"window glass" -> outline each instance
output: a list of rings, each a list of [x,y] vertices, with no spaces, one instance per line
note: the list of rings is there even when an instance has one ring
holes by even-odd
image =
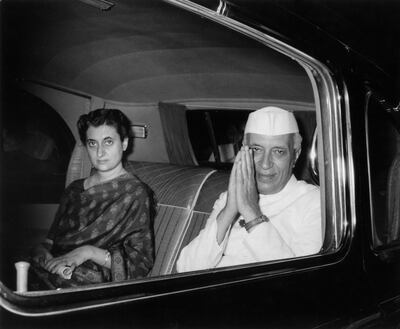
[[[222,167],[231,167],[227,164],[232,164],[236,154],[242,145],[245,124],[250,111],[236,110],[194,110],[186,112],[189,130],[190,139],[196,159],[200,165],[204,165]]]
[[[373,240],[374,247],[379,247],[396,243],[400,243],[400,137],[399,130],[395,128],[394,113],[387,112],[376,99],[371,98],[369,104],[367,112],[367,134],[370,186]]]

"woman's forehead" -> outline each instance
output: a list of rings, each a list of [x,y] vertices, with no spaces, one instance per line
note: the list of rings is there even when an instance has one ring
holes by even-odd
[[[97,126],[98,127],[93,126],[89,126],[87,132],[86,131],[87,139],[103,139],[107,137],[119,137],[119,135],[115,127],[113,126],[108,125],[104,124],[105,125]]]

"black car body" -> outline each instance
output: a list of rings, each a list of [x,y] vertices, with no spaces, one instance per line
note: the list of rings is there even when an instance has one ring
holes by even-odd
[[[229,111],[245,114],[265,103],[290,104],[306,126],[310,119],[305,115],[313,108],[313,125],[306,134],[309,145],[303,160],[304,169],[297,174],[321,186],[325,224],[325,240],[321,252],[311,256],[186,273],[176,273],[174,266],[180,250],[189,237],[177,235],[179,248],[166,251],[169,258],[159,264],[159,273],[147,279],[98,285],[82,289],[21,293],[13,293],[13,261],[21,248],[14,250],[10,245],[34,241],[32,226],[19,223],[29,216],[34,220],[45,213],[51,218],[65,179],[65,160],[57,174],[27,179],[3,165],[2,263],[1,296],[1,325],[5,328],[140,328],[144,327],[191,328],[256,328],[394,328],[400,324],[400,159],[400,110],[395,78],[389,70],[396,61],[368,46],[363,53],[355,30],[346,32],[342,24],[335,37],[328,10],[314,4],[308,12],[300,4],[256,1],[200,1],[170,0],[166,3],[155,1],[120,1],[109,11],[92,14],[84,3],[67,4],[55,1],[2,3],[4,39],[12,49],[4,51],[5,93],[10,89],[39,108],[51,106],[61,121],[56,132],[65,131],[57,142],[62,145],[59,160],[65,153],[69,162],[76,136],[73,126],[79,113],[98,107],[118,107],[131,114],[142,139],[137,139],[132,166],[151,187],[158,185],[153,172],[181,170],[186,179],[165,175],[166,190],[156,190],[163,202],[188,211],[185,233],[191,227],[193,219],[210,212],[215,199],[226,187],[230,165],[221,161],[216,142],[219,137],[208,130],[208,138],[217,160],[214,164],[200,155],[204,147],[195,141],[204,138],[207,123],[221,124]],[[31,14],[32,31],[15,29],[20,18],[26,19]],[[195,187],[194,198],[180,190],[185,183]],[[29,39],[20,44],[14,40],[27,31]],[[206,127],[195,135],[195,127],[202,119]],[[150,51],[141,57],[139,47]],[[19,237],[14,229],[17,222],[21,231]],[[178,195],[174,200],[168,200],[168,193]],[[21,188],[28,193],[20,197]],[[46,22],[36,21],[47,16]],[[49,115],[45,109],[40,115]],[[128,24],[130,16],[135,22]]]

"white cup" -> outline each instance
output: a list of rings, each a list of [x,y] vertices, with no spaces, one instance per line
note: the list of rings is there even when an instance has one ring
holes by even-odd
[[[15,263],[15,267],[17,272],[17,292],[25,292],[27,291],[28,281],[28,270],[30,266],[30,263],[24,261],[20,261]]]

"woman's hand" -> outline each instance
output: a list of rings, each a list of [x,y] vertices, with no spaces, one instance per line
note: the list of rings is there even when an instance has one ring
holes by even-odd
[[[44,268],[48,271],[52,273],[56,273],[63,267],[68,266],[71,268],[71,272],[78,266],[88,260],[92,258],[92,246],[83,246],[75,249],[61,256],[53,258],[46,262]]]
[[[46,247],[41,244],[40,244],[34,249],[33,254],[33,261],[37,263],[40,266],[44,268],[46,263],[52,259],[53,257],[52,255]]]

